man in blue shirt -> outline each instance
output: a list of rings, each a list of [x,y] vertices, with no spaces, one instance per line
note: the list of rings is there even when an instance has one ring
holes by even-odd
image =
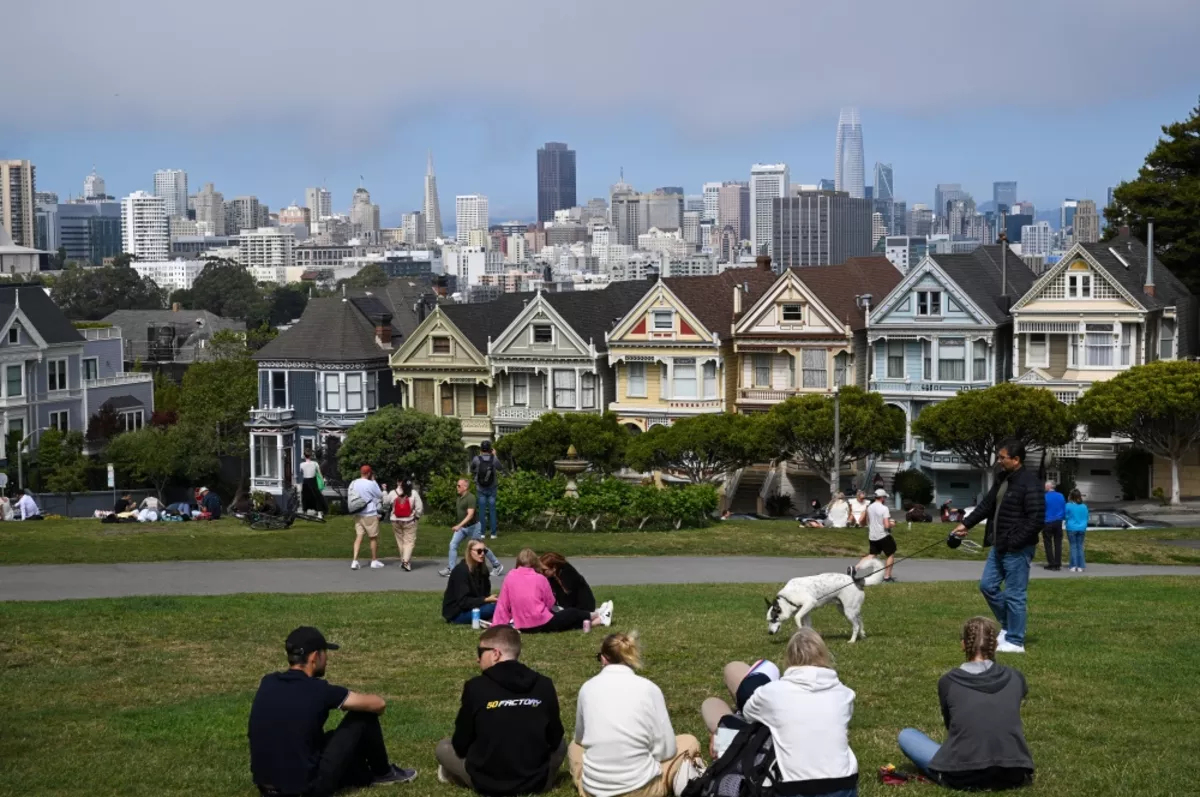
[[[1065,496],[1056,490],[1056,485],[1052,482],[1045,482],[1045,525],[1043,529],[1043,541],[1047,562],[1043,567],[1048,570],[1057,571],[1061,570],[1061,554],[1063,534],[1063,523],[1065,515],[1066,501]]]

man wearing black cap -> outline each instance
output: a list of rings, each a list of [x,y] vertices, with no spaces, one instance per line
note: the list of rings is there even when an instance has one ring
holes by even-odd
[[[324,681],[328,650],[338,650],[338,645],[329,643],[315,627],[299,627],[285,641],[289,670],[264,675],[251,708],[248,728],[252,776],[263,797],[326,797],[343,788],[411,782],[418,776],[415,770],[401,768],[389,762],[378,717],[385,709],[385,701],[377,695],[358,693]],[[335,731],[323,731],[330,710],[337,708],[347,713]]]

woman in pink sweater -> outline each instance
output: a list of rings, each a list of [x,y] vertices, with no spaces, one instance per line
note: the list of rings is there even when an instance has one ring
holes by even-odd
[[[594,613],[557,606],[550,583],[542,573],[537,555],[532,549],[525,548],[518,554],[516,567],[504,578],[493,619],[493,624],[510,624],[523,633],[549,633],[582,628],[585,621],[605,626],[611,625],[613,607],[612,600],[602,604]]]

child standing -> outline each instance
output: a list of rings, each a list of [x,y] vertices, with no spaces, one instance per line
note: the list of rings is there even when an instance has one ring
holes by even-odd
[[[1069,548],[1069,572],[1084,572],[1085,568],[1084,551],[1084,541],[1089,515],[1088,507],[1083,503],[1081,494],[1078,489],[1073,489],[1070,494],[1065,509],[1065,519],[1064,523],[1068,538]]]

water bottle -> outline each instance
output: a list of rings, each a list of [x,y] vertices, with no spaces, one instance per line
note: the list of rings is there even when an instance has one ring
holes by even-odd
[[[591,623],[590,619],[585,619],[583,622],[582,629],[583,633],[590,633],[591,627]]]
[[[471,628],[477,630],[480,628],[481,616],[480,609],[477,607],[472,609],[471,614]]]

